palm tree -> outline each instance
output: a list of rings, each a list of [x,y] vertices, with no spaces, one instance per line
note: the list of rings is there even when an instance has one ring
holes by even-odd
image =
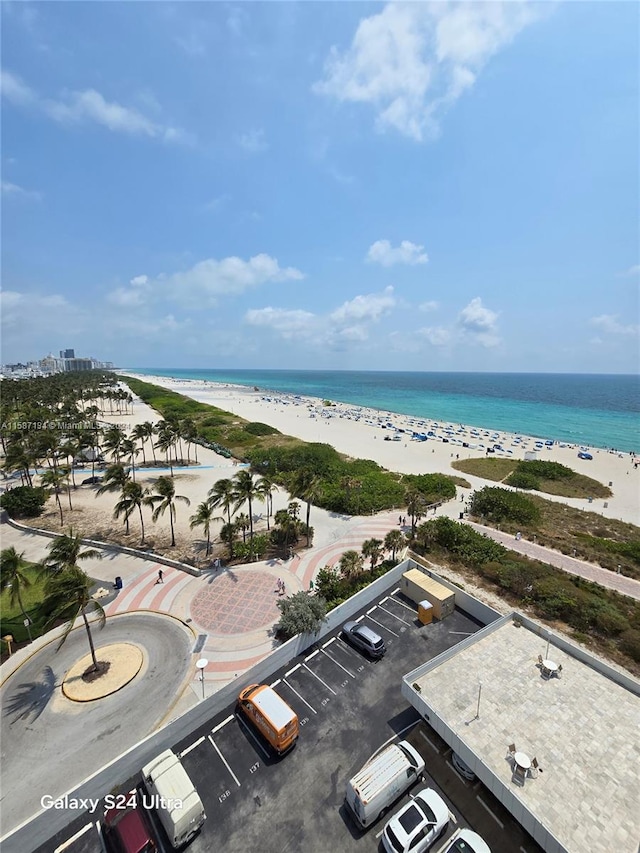
[[[18,554],[13,546],[3,550],[0,554],[0,582],[2,589],[10,588],[10,605],[14,606],[17,601],[23,616],[30,643],[32,639],[29,625],[31,621],[26,612],[20,595],[21,589],[28,589],[31,585],[31,581],[23,570],[28,564],[24,559],[23,553]]]
[[[393,561],[395,562],[397,552],[402,548],[406,541],[404,534],[400,530],[392,529],[386,535],[384,541],[384,549],[391,552]]]
[[[98,613],[99,627],[104,627],[106,620],[106,615],[102,606],[90,594],[92,582],[86,573],[76,565],[70,565],[60,572],[49,577],[45,587],[45,600],[47,608],[51,614],[49,624],[61,618],[66,620],[66,627],[58,643],[56,651],[60,649],[69,635],[78,616],[82,616],[87,634],[93,663],[92,671],[97,672],[99,668],[87,613],[90,609]]]
[[[103,445],[104,449],[112,454],[112,458],[117,465],[119,463],[120,451],[122,442],[125,437],[123,431],[120,427],[114,425],[111,426],[105,431]]]
[[[256,499],[260,499],[260,491],[251,471],[247,469],[241,469],[234,477],[235,482],[234,487],[234,492],[235,504],[234,511],[236,511],[246,502],[248,502],[249,527],[250,533],[250,542],[253,538],[253,524],[252,501]]]
[[[220,532],[220,539],[225,542],[226,542],[229,548],[229,560],[233,559],[234,553],[234,547],[233,549],[236,531],[236,527],[234,523],[227,522],[223,525]]]
[[[170,426],[166,421],[161,421],[156,426],[155,430],[158,436],[158,440],[154,446],[165,453],[166,462],[170,468],[170,476],[173,477],[173,461],[171,455],[171,449],[175,443],[175,435]]]
[[[311,504],[316,501],[321,493],[321,478],[309,469],[299,469],[292,478],[289,487],[292,495],[300,498],[306,501],[306,529],[307,547],[310,547],[310,516]]]
[[[235,527],[242,532],[243,539],[243,543],[246,542],[246,532],[250,527],[250,518],[244,513],[240,513],[235,520]]]
[[[132,479],[135,483],[135,456],[139,454],[140,449],[136,447],[135,442],[133,438],[124,438],[121,443],[121,452],[123,456],[128,457],[131,464],[131,473]]]
[[[225,478],[217,481],[208,493],[209,498],[212,502],[212,506],[216,508],[221,507],[227,515],[227,523],[231,524],[232,507],[235,499],[234,485],[231,479]]]
[[[120,500],[115,505],[113,517],[116,519],[123,515],[126,523],[126,533],[129,534],[129,518],[137,508],[139,513],[141,528],[141,545],[145,544],[145,533],[142,509],[146,492],[140,484],[133,481],[128,481],[123,486]]]
[[[122,464],[119,463],[108,466],[103,477],[102,485],[96,492],[96,496],[101,495],[107,492],[111,492],[119,490],[123,492],[125,486],[129,480],[129,474]]]
[[[349,550],[344,552],[339,561],[339,567],[342,575],[348,580],[350,580],[360,575],[363,570],[363,556],[354,550]]]
[[[74,534],[71,528],[68,534],[61,534],[55,537],[48,546],[49,555],[41,562],[42,573],[58,573],[70,568],[76,568],[78,562],[91,558],[102,560],[103,554],[96,549],[90,548],[82,551],[83,544],[80,535]]]
[[[131,434],[131,438],[135,441],[140,441],[140,448],[143,454],[143,465],[146,464],[146,459],[144,447],[145,441],[147,434],[145,424],[141,423],[136,425],[133,429]]]
[[[383,550],[383,544],[382,540],[372,538],[367,540],[363,541],[361,548],[363,557],[370,559],[370,570],[373,571],[375,569],[377,562],[381,555]]]
[[[140,425],[141,431],[143,430],[144,438],[148,440],[151,445],[154,462],[154,465],[156,462],[155,449],[153,443],[153,438],[155,430],[154,424],[148,421]]]
[[[206,557],[208,557],[210,552],[210,530],[211,522],[217,518],[213,515],[215,508],[209,499],[200,503],[197,508],[196,513],[190,517],[190,530],[197,526],[202,526],[207,538],[206,545]]]
[[[416,525],[418,520],[426,514],[426,504],[422,495],[419,491],[409,488],[405,493],[405,500],[407,508],[407,512],[410,516],[411,520],[411,537],[415,538]]]
[[[41,485],[52,490],[55,496],[56,501],[60,514],[60,525],[62,526],[64,522],[63,515],[62,506],[60,498],[60,491],[65,479],[64,475],[60,469],[49,468],[41,476]]]
[[[299,531],[299,522],[289,510],[282,509],[277,511],[274,517],[275,522],[282,532],[281,537],[281,543],[283,547],[285,555],[288,555],[290,551],[290,544],[297,539]]]
[[[278,491],[278,487],[269,475],[264,475],[259,478],[256,485],[259,491],[260,496],[265,502],[267,525],[267,530],[270,530],[270,519],[273,508],[273,502],[272,497],[274,491]]]
[[[147,495],[144,499],[144,503],[154,508],[152,515],[152,521],[155,523],[161,515],[163,515],[168,508],[169,512],[171,533],[171,547],[175,546],[175,539],[174,522],[176,515],[176,510],[175,501],[180,501],[189,506],[191,501],[185,496],[175,494],[175,484],[172,477],[160,476],[155,484],[156,495]]]

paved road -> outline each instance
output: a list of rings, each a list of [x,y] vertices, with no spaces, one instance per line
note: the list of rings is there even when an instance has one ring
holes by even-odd
[[[54,642],[42,649],[22,665],[18,673],[8,679],[0,692],[2,765],[1,836],[40,810],[40,798],[45,794],[59,796],[156,729],[168,712],[192,664],[193,635],[184,625],[170,617],[153,614],[129,614],[108,621],[104,629],[94,631],[96,647],[119,641],[131,641],[143,649],[145,660],[140,674],[122,690],[97,702],[79,704],[65,699],[60,688],[61,679],[72,664],[89,651],[84,628],[75,629],[57,654]]]

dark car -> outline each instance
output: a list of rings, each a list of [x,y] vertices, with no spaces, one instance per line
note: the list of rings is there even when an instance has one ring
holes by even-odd
[[[344,640],[355,648],[367,654],[371,657],[377,659],[381,658],[386,652],[386,647],[382,638],[371,629],[356,622],[348,622],[343,625],[342,632]]]
[[[123,796],[125,807],[120,806],[112,808],[106,811],[104,818],[105,835],[109,843],[109,848],[117,853],[156,853],[158,847],[145,810],[133,795]],[[135,803],[129,801],[135,798]]]
[[[592,460],[593,458],[592,454],[589,453],[584,451],[580,451],[577,455],[580,459],[588,460]]]
[[[82,480],[82,484],[85,485],[92,485],[101,483],[103,478],[101,477],[95,476],[91,476],[93,477],[86,478]]]

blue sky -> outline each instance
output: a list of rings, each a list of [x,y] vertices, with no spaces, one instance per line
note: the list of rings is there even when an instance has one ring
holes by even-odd
[[[638,372],[639,10],[634,2],[503,3],[66,3],[4,2],[2,8],[2,361],[29,360],[67,347],[123,366],[599,372]]]

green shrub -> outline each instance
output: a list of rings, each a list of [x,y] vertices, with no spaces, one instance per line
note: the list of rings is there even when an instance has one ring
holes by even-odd
[[[18,486],[3,494],[0,498],[0,506],[5,509],[11,518],[30,518],[38,516],[41,514],[47,498],[44,488],[40,487]]]
[[[542,460],[526,460],[518,463],[516,470],[541,479],[554,480],[558,480],[570,478],[574,476],[575,472],[571,469],[559,463]]]
[[[471,513],[476,516],[485,517],[495,522],[506,521],[522,524],[532,524],[540,519],[540,511],[533,501],[522,495],[497,487],[486,487],[474,493],[471,503]]]
[[[244,430],[252,435],[256,436],[271,435],[279,433],[277,429],[266,424],[258,422],[250,422],[244,426]]]
[[[453,478],[449,476],[441,474],[424,474],[420,475],[405,475],[404,481],[421,493],[424,496],[427,503],[435,503],[442,500],[450,500],[456,496],[456,485]]]
[[[515,488],[530,490],[540,490],[540,481],[533,474],[523,470],[517,469],[505,480],[505,483]]]
[[[640,630],[631,628],[625,631],[622,634],[620,638],[620,647],[623,652],[631,657],[635,662],[640,662]]]

